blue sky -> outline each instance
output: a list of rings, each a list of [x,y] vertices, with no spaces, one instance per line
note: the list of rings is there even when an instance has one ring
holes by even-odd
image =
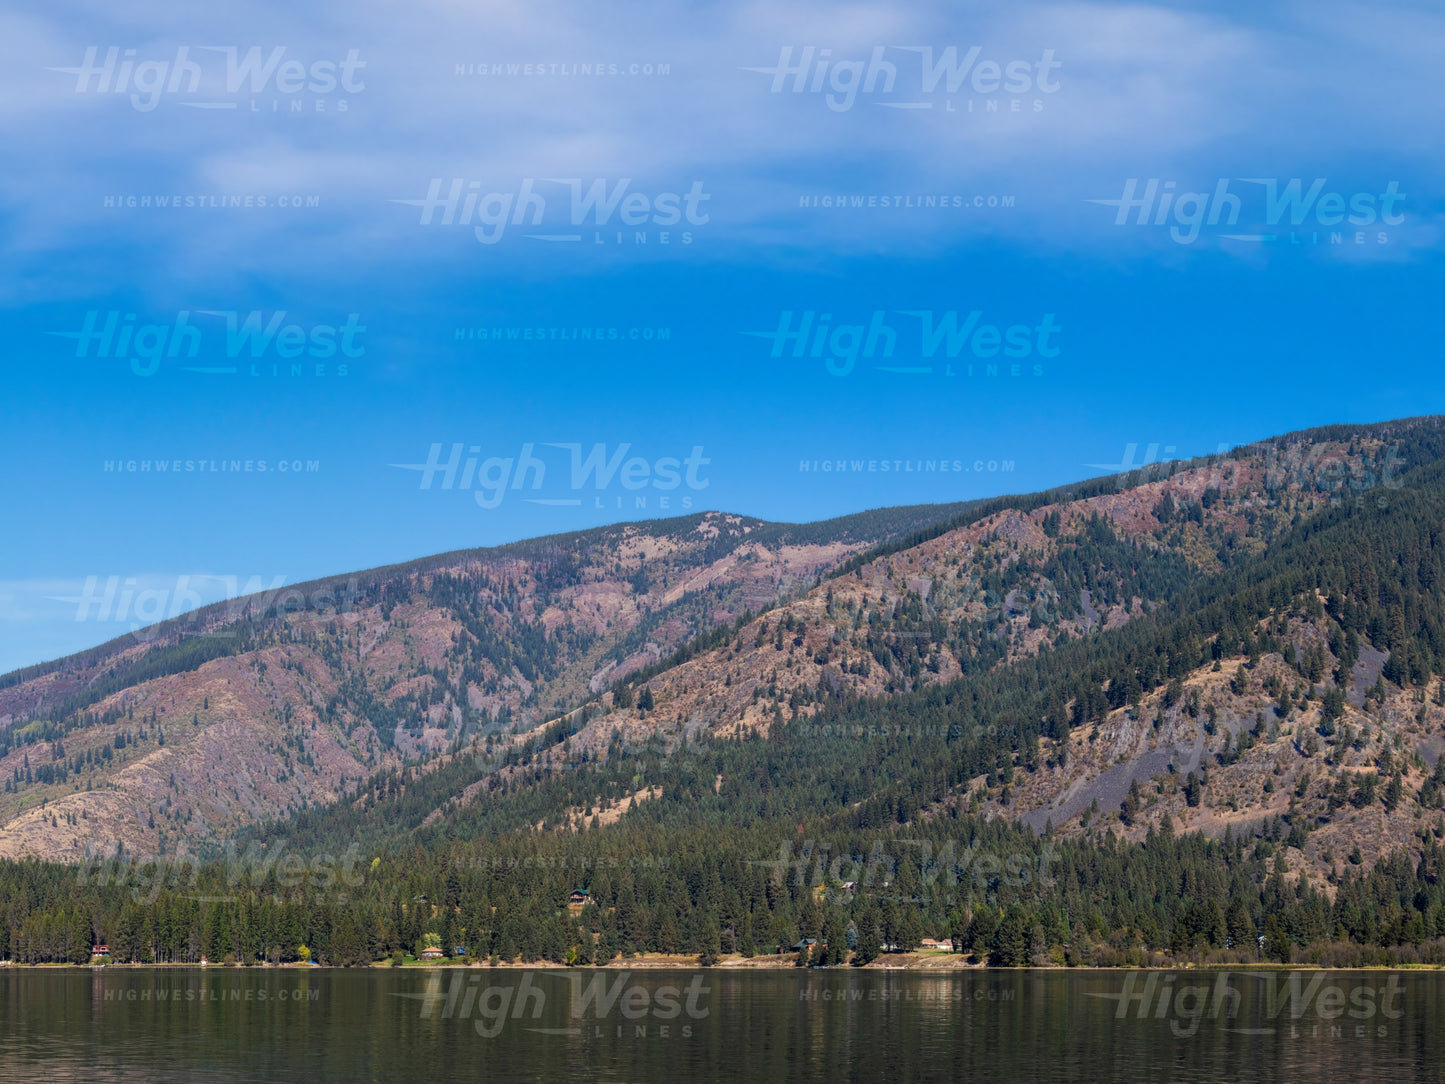
[[[179,14],[170,5],[63,4],[0,15],[0,132],[10,153],[0,184],[0,328],[8,347],[0,477],[12,514],[0,544],[0,672],[94,644],[191,602],[442,551],[608,522],[710,508],[802,521],[873,507],[1030,490],[1092,474],[1156,445],[1183,457],[1318,423],[1373,420],[1445,410],[1438,368],[1444,15],[1430,5],[1276,4],[779,5],[427,4],[399,8],[254,4]]]

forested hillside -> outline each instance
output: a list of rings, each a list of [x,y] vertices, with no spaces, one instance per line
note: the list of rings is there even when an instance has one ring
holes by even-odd
[[[555,540],[477,562],[450,559],[364,581],[375,596],[354,614],[252,614],[237,623],[244,650],[164,673],[188,639],[140,653],[109,693],[67,713],[41,714],[33,688],[65,667],[11,682],[33,706],[2,731],[10,808],[36,800],[35,768],[71,764],[77,735],[97,730],[169,751],[179,731],[213,732],[194,705],[196,694],[220,701],[242,667],[255,688],[293,688],[292,724],[308,735],[282,770],[322,772],[307,760],[325,732],[349,759],[303,801],[190,834],[169,804],[141,810],[174,827],[153,848],[77,825],[116,790],[105,776],[89,791],[61,779],[6,827],[7,838],[71,840],[72,865],[26,860],[0,864],[1,952],[23,960],[79,959],[99,937],[125,960],[296,959],[303,944],[324,963],[360,963],[418,949],[426,938],[474,956],[591,964],[634,952],[756,955],[814,937],[813,961],[864,963],[930,935],[993,963],[1125,963],[1154,957],[1315,959],[1336,963],[1445,958],[1445,901],[1439,881],[1445,807],[1445,430],[1438,418],[1306,432],[1228,454],[1023,497],[791,529],[710,514],[671,528],[631,527],[588,538],[585,560]],[[179,702],[163,720],[156,697]]]
[[[561,705],[575,704],[717,625],[811,586],[820,572],[866,545],[903,535],[964,506],[885,509],[801,527],[714,514],[608,528],[459,553],[262,593],[201,609],[82,654],[0,677],[0,855],[34,854],[65,860],[119,843],[150,853],[172,853],[182,840],[195,845],[311,805],[332,803],[347,786],[402,763],[425,760],[483,735],[538,725]]]

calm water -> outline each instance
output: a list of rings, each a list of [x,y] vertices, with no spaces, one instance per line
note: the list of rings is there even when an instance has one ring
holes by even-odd
[[[495,970],[44,970],[0,968],[0,1081],[546,1081],[890,1081],[894,1080],[1101,1081],[1320,1081],[1445,1079],[1445,975],[1413,972],[1251,973],[1002,972],[937,974],[839,971],[578,972]]]

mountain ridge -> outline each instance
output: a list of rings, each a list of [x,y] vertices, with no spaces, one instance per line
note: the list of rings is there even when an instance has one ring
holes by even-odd
[[[588,965],[638,953],[748,956],[817,937],[797,962],[860,963],[940,934],[976,960],[1005,965],[1296,962],[1359,966],[1445,961],[1445,419],[1335,428],[1050,491],[971,504],[931,523],[884,521],[872,538],[761,534],[742,517],[703,514],[682,534],[620,526],[584,554],[546,546],[489,562],[446,564],[365,586],[351,612],[250,612],[212,658],[186,640],[86,674],[86,694],[0,726],[0,952],[30,962],[84,960],[93,936],[133,961],[300,959],[362,965],[431,943],[466,945],[469,956]],[[0,690],[13,703],[39,701],[25,682]]]
[[[1193,578],[1213,576],[1263,553],[1281,532],[1345,494],[1385,494],[1398,487],[1405,454],[1427,462],[1440,451],[1440,420],[1426,419],[1305,430],[1209,457],[1169,461],[1036,493],[945,505],[873,510],[811,524],[778,524],[716,512],[603,527],[436,555],[296,585],[259,611],[249,599],[217,604],[163,623],[139,645],[121,640],[0,678],[0,776],[9,775],[0,810],[0,852],[67,859],[116,845],[156,851],[284,822],[302,809],[335,804],[380,774],[458,754],[506,781],[527,773],[508,759],[553,734],[540,761],[577,767],[652,743],[737,738],[815,714],[827,699],[885,698],[947,683],[1137,620]],[[477,797],[480,775],[428,811],[430,825]],[[213,780],[214,766],[230,759],[247,765],[240,785]],[[312,605],[342,587],[351,594],[346,611]],[[645,687],[650,707],[623,704]],[[733,637],[732,645],[705,644],[720,632]]]

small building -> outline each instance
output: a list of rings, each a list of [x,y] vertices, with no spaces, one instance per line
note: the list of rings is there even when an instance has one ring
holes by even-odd
[[[465,957],[467,954],[467,946],[463,945],[457,945],[453,947],[452,954],[455,957]]]
[[[569,907],[581,908],[590,902],[590,892],[585,889],[575,889],[569,895],[567,901]]]
[[[950,952],[954,949],[951,941],[938,940],[930,938],[923,938],[920,942],[920,949],[927,951],[946,951]]]
[[[443,955],[441,948],[437,946],[425,946],[421,952],[420,959],[424,961],[437,960],[441,959]]]
[[[110,954],[107,944],[102,943],[92,945],[92,957],[104,957],[108,958]]]

